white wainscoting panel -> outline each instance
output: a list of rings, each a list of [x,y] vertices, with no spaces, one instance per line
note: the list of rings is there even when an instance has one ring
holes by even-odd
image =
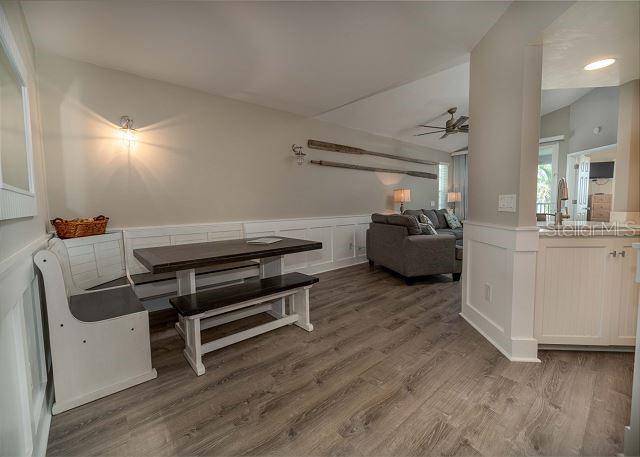
[[[369,215],[350,216],[263,221],[245,222],[244,227],[246,237],[269,236],[282,236],[305,239],[322,242],[323,248],[319,250],[285,256],[285,272],[297,271],[309,274],[313,274],[366,262],[366,232],[370,219]]]
[[[125,269],[131,274],[147,272],[146,268],[139,263],[133,255],[133,250],[139,248],[165,246],[248,237],[277,236],[306,239],[321,242],[324,247],[320,250],[293,254],[285,256],[285,272],[296,271],[311,273],[317,273],[365,262],[366,258],[366,232],[370,219],[370,215],[314,218],[206,224],[128,228],[97,236],[65,240],[69,255],[73,280],[78,288],[86,289],[126,275]]]
[[[46,346],[43,335],[43,325],[38,284],[32,259],[33,253],[46,246],[47,237],[42,237],[29,244],[18,252],[0,263],[0,456],[45,456],[51,413],[52,391],[47,385],[47,374],[50,370],[47,363]]]
[[[536,252],[538,248],[538,229],[534,227],[507,227],[469,221],[464,222],[464,256],[462,280],[463,291],[461,316],[475,328],[508,358],[513,361],[523,361],[538,362],[537,353],[537,342],[534,337],[534,311]]]

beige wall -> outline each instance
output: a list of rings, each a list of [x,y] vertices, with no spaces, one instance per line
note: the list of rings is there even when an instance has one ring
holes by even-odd
[[[566,177],[566,169],[567,155],[569,151],[569,139],[571,135],[570,118],[571,106],[569,106],[556,110],[541,117],[540,128],[540,138],[547,138],[561,135],[565,135],[565,140],[558,142],[558,177]]]
[[[640,86],[640,80],[635,80],[620,86],[619,94],[619,105],[617,155],[615,176],[616,180],[616,185],[614,201],[614,212],[637,213],[632,216],[635,220],[640,210]]]
[[[538,152],[542,49],[537,43],[542,30],[556,17],[568,7],[568,3],[514,2],[494,26],[471,52],[470,105],[471,131],[469,137],[469,220],[509,226],[535,225],[536,172]],[[516,213],[497,211],[499,194],[518,194]]]
[[[35,183],[38,206],[38,215],[34,217],[0,221],[0,260],[5,259],[38,238],[44,235],[48,216],[46,189],[43,170],[42,149],[42,134],[34,62],[34,48],[20,7],[17,2],[4,2],[0,3],[4,10],[27,71],[27,86],[30,98],[31,125],[33,145]]]
[[[408,145],[386,138],[254,105],[47,54],[39,54],[38,59],[51,215],[67,218],[103,214],[112,217],[111,226],[132,226],[362,214],[393,207],[390,197],[394,188],[407,187],[412,189],[412,202],[406,207],[423,207],[437,200],[437,181],[399,175],[337,169],[307,164],[301,167],[295,164],[290,150],[293,143],[304,145],[311,138],[438,161],[450,161],[448,153]],[[391,160],[310,150],[304,147],[310,158],[434,172],[436,167]],[[122,114],[131,116],[139,130],[137,146],[129,155],[119,139],[116,123]]]

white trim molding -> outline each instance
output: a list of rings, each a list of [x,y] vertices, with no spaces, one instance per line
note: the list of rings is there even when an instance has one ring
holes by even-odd
[[[471,221],[464,221],[464,255],[462,285],[462,309],[460,315],[510,360],[522,362],[539,362],[537,355],[538,343],[534,336],[534,319],[536,255],[538,249],[539,231],[538,227],[511,227]]]
[[[24,64],[4,10],[0,5],[0,52],[4,52],[15,73],[21,88],[26,158],[28,189],[19,189],[3,181],[2,164],[0,159],[0,220],[12,219],[24,217],[31,217],[37,215],[37,208],[35,192],[33,164],[33,151],[29,94],[29,89],[27,85],[27,68]]]
[[[40,293],[32,259],[34,253],[46,245],[49,236],[41,236],[29,243],[17,252],[0,262],[0,359],[2,363],[1,375],[3,388],[0,392],[0,402],[3,406],[2,415],[11,419],[3,425],[10,427],[3,431],[11,438],[0,443],[0,454],[29,457],[45,455],[51,416],[51,408],[53,397],[52,383],[48,383],[51,367],[47,360],[43,329],[44,325],[40,305]]]

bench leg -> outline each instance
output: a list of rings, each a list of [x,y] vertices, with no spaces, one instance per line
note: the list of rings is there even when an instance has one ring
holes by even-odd
[[[299,291],[293,296],[293,308],[292,313],[297,314],[299,317],[297,322],[295,322],[296,325],[308,331],[313,331],[314,327],[310,322],[309,301],[309,288],[304,289]]]
[[[181,270],[176,272],[177,286],[177,294],[178,296],[191,294],[196,292],[195,269],[189,269],[187,270]],[[185,340],[185,321],[182,316],[179,315],[179,321],[175,324],[175,328],[179,335]]]
[[[275,256],[260,259],[260,278],[265,278],[282,275],[283,274],[284,258],[283,256]],[[271,311],[268,313],[278,319],[285,316],[285,306],[284,297],[273,302]]]
[[[199,318],[191,319],[193,318],[187,318],[183,320],[185,328],[185,347],[183,353],[188,362],[196,373],[199,376],[205,373],[205,368],[202,362],[202,354],[200,320]]]

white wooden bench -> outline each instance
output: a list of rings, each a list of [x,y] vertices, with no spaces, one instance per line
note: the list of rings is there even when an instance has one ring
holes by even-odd
[[[148,313],[128,285],[93,291],[80,290],[73,281],[66,247],[62,240],[55,238],[50,241],[49,248],[39,251],[33,259],[42,274],[45,292],[54,378],[55,399],[53,415],[157,377],[151,362]]]
[[[318,278],[295,272],[276,276],[248,280],[242,284],[234,285],[212,291],[204,291],[172,298],[170,302],[180,315],[184,333],[178,331],[185,341],[184,356],[199,377],[205,370],[202,360],[202,355],[286,325],[294,324],[308,331],[312,331],[314,326],[310,323],[309,302],[309,290],[313,284],[318,283]],[[272,305],[268,302],[285,299],[286,303],[281,314],[273,321],[205,343],[201,343],[201,331],[210,328],[250,316],[258,313],[271,311]]]

